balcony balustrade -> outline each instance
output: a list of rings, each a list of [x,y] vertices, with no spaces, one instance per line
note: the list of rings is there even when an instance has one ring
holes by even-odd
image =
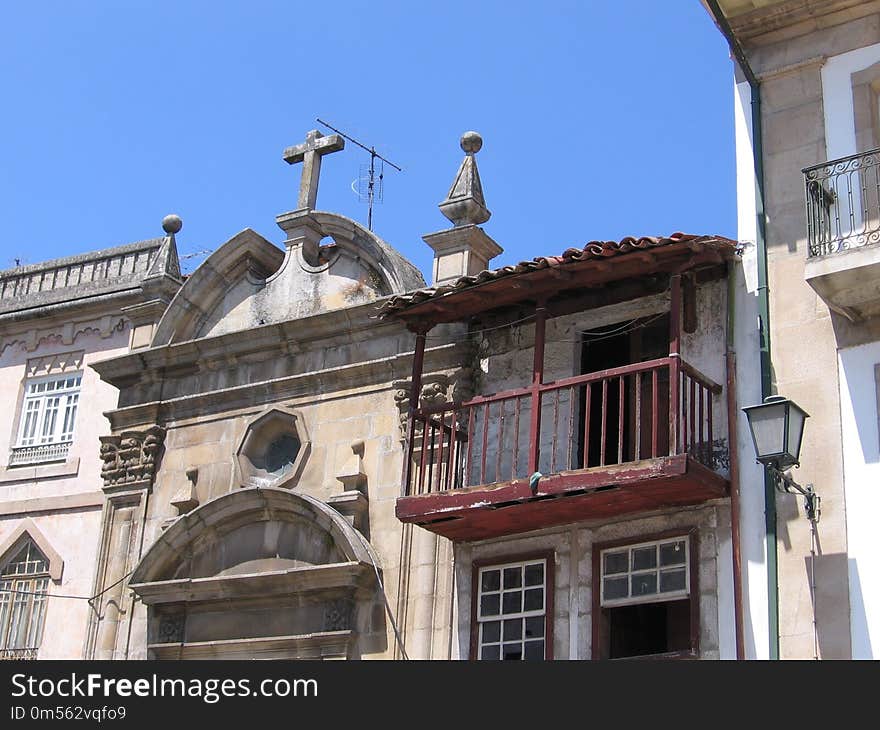
[[[837,253],[880,241],[880,148],[832,161],[804,169],[806,192],[808,255],[814,257]]]
[[[876,284],[880,278],[880,148],[824,163],[802,170],[805,176],[808,256],[804,276],[806,281],[831,309],[854,323],[880,314],[880,287]]]
[[[675,355],[499,393],[479,396],[462,403],[451,402],[423,407],[414,412],[415,426],[409,449],[410,464],[397,516],[447,534],[445,522],[476,508],[524,503],[541,498],[571,494],[582,495],[628,484],[652,483],[659,486],[677,480],[674,490],[639,502],[650,490],[628,504],[635,509],[649,508],[653,498],[698,501],[723,495],[722,478],[715,473],[722,455],[713,418],[713,406],[722,388]],[[702,487],[711,482],[710,492],[681,488],[681,477],[698,470]],[[478,531],[494,529],[484,519]],[[532,525],[531,520],[520,518],[519,525]]]
[[[9,460],[9,466],[18,466],[44,463],[58,461],[64,461],[67,457],[72,442],[68,442],[41,444],[37,445],[12,448]]]

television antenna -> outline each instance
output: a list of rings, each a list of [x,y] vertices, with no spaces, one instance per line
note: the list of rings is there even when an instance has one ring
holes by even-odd
[[[386,163],[402,173],[403,169],[377,153],[373,145],[369,147],[322,120],[316,117],[317,122],[335,132],[370,153],[370,161],[369,168],[362,171],[359,177],[357,193],[362,203],[365,199],[368,203],[368,230],[372,231],[372,211],[374,203],[382,202],[383,192],[384,164]],[[376,158],[381,161],[378,178],[376,176]]]

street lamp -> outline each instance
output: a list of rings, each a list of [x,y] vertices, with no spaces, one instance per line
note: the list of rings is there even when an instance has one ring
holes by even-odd
[[[811,484],[805,488],[800,486],[785,470],[798,465],[805,422],[808,414],[791,400],[780,396],[767,396],[762,404],[742,408],[747,416],[756,454],[757,461],[766,467],[774,478],[777,490],[789,493],[797,492],[804,496],[806,517],[813,523],[818,522],[820,512],[819,505],[820,499]]]

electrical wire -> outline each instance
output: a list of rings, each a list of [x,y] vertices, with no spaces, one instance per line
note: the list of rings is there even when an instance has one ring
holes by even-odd
[[[813,612],[814,656],[815,661],[819,659],[818,631],[817,616],[818,611],[816,601],[815,566],[817,554],[817,529],[816,522],[811,520],[811,544],[810,553],[811,557],[810,564],[810,590]]]
[[[496,330],[514,326],[534,319],[536,315],[532,314],[517,320],[516,320],[493,327],[470,331],[464,336],[471,337]],[[445,341],[449,341],[450,337],[436,336],[426,336],[425,340]]]
[[[395,637],[403,659],[408,660],[409,658],[406,652],[404,643],[401,637],[393,612],[389,603],[384,585],[382,581],[378,567],[374,559],[373,564],[374,570],[386,610],[390,620]],[[359,530],[355,529],[356,534],[364,546],[368,553],[374,554],[375,552],[373,548]]]
[[[639,317],[626,322],[615,329],[609,330],[587,330],[580,333],[590,342],[594,342],[634,331],[647,326],[665,316],[667,312],[663,312],[641,321]],[[514,326],[534,319],[536,315],[529,316],[493,327],[470,331],[464,335],[465,339],[474,338],[485,333]],[[559,343],[583,344],[584,339],[577,340],[563,339],[548,339],[548,344]],[[451,338],[440,336],[426,336],[425,340],[449,342]]]
[[[91,602],[121,583],[131,575],[135,571],[132,570],[114,583],[104,589],[98,593],[92,596],[81,596],[75,595],[42,593],[34,591],[24,591],[4,588],[0,588],[0,593],[40,596],[48,598],[58,598],[84,600]]]

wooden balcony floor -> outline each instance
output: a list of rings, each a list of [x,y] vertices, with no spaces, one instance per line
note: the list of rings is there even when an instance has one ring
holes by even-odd
[[[729,482],[690,456],[683,454],[603,467],[558,473],[541,478],[534,493],[526,479],[397,498],[396,515],[403,522],[417,524],[428,530],[453,540],[479,540],[582,521],[600,520],[665,508],[693,505],[729,495]]]

